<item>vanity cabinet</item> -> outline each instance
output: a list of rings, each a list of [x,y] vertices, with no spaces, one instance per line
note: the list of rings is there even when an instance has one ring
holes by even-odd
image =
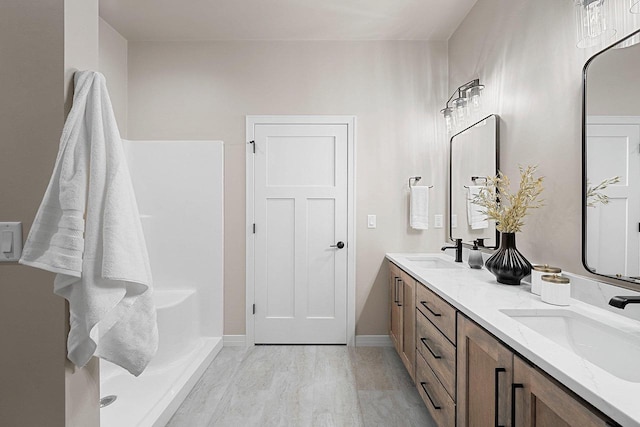
[[[415,374],[416,338],[415,332],[416,330],[416,314],[415,303],[416,281],[401,270],[401,286],[401,295],[400,302],[402,313],[402,336],[400,348],[400,356],[413,381],[415,381]]]
[[[455,427],[456,409],[455,393],[456,363],[456,347],[443,333],[437,326],[433,324],[419,308],[425,300],[419,296],[425,288],[419,282],[417,286],[416,327],[417,346],[416,365],[416,385],[418,392],[438,426]],[[443,315],[438,311],[430,314],[439,319]]]
[[[415,381],[418,392],[431,415],[438,427],[455,427],[456,407],[455,401],[447,392],[424,357],[419,352],[416,362],[416,379]]]
[[[438,295],[389,261],[390,273],[389,282],[391,306],[390,335],[397,351],[415,383],[418,392],[437,425],[441,427],[493,426],[512,427],[575,427],[619,426],[536,367],[531,365],[483,328],[458,311]]]
[[[416,281],[416,296],[414,308],[416,324],[416,375],[415,379],[417,390],[438,426],[455,426],[456,412],[456,320],[456,310],[433,292],[420,283]]]
[[[390,291],[390,336],[395,348],[412,379],[415,380],[415,356],[416,352],[415,337],[415,297],[416,281],[411,277],[392,263],[389,263],[390,269],[389,283]]]
[[[511,426],[510,388],[512,383],[513,371],[513,353],[483,329],[463,315],[458,314],[458,360],[457,383],[458,394],[457,417],[459,427],[474,426]]]
[[[592,411],[575,398],[559,384],[549,377],[528,364],[519,357],[514,355],[514,388],[515,403],[514,408],[515,426],[537,427],[554,426],[561,427],[578,426],[582,427],[613,426],[618,424],[606,420]]]
[[[498,340],[465,316],[458,314],[458,369],[457,386],[459,391],[457,405],[457,422],[459,427],[470,426],[541,427],[582,427],[611,426],[616,425],[591,409],[588,405],[583,403],[560,384],[526,362],[506,347]]]
[[[399,302],[399,296],[400,292],[399,290],[401,278],[400,275],[400,269],[394,264],[390,262],[389,265],[390,270],[389,283],[390,318],[390,330],[389,334],[392,341],[397,352],[400,354],[401,350],[401,343],[402,335],[401,337],[402,321],[402,308]]]

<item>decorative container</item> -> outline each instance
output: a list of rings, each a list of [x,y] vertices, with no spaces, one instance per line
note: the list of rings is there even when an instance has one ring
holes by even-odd
[[[563,271],[559,268],[550,266],[546,264],[544,265],[533,265],[531,272],[531,293],[537,295],[541,295],[542,279],[542,275],[548,275],[559,274]]]
[[[570,280],[569,278],[556,275],[544,275],[542,277],[541,298],[543,302],[554,305],[565,306],[570,305]]]
[[[486,267],[491,273],[495,275],[498,282],[503,284],[512,285],[520,285],[521,279],[530,274],[532,266],[522,254],[517,250],[516,245],[515,233],[501,233],[501,243],[499,248],[485,263]]]
[[[475,269],[481,269],[484,263],[483,260],[481,251],[478,250],[478,242],[476,239],[472,248],[469,253],[468,262],[470,268]]]

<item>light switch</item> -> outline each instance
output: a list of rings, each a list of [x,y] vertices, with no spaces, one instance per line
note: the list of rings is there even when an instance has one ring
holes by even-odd
[[[376,215],[368,215],[367,218],[367,224],[368,228],[373,229],[375,229],[377,225],[376,222]]]
[[[457,228],[457,216],[458,215],[454,214],[452,215],[451,216],[451,228],[453,229]]]
[[[442,214],[438,214],[434,216],[434,228],[443,228],[443,216]]]
[[[0,240],[1,244],[0,246],[0,250],[4,255],[8,255],[12,253],[13,251],[13,231],[2,231],[1,233]]]
[[[21,222],[0,222],[0,262],[9,262],[18,261],[22,253],[22,226]]]

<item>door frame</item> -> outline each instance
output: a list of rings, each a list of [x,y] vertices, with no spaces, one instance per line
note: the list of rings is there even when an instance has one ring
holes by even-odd
[[[355,228],[355,188],[356,166],[355,151],[356,137],[356,116],[298,115],[246,115],[246,222],[245,226],[246,238],[246,258],[245,262],[246,274],[246,298],[245,302],[246,322],[246,343],[249,347],[255,344],[255,319],[253,313],[253,305],[255,301],[255,235],[253,234],[255,189],[254,184],[254,160],[253,145],[248,141],[253,141],[255,134],[255,126],[260,124],[301,125],[305,124],[316,125],[347,125],[347,231],[347,332],[347,346],[355,346],[356,310],[356,251]]]

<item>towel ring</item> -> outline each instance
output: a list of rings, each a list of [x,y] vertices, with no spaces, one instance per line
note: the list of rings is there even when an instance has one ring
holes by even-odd
[[[414,185],[423,178],[419,176],[414,176],[416,177],[410,177],[409,180],[409,189],[411,189],[412,185],[412,180],[414,180],[413,185]],[[429,188],[433,188],[433,185],[429,186],[427,187]]]

